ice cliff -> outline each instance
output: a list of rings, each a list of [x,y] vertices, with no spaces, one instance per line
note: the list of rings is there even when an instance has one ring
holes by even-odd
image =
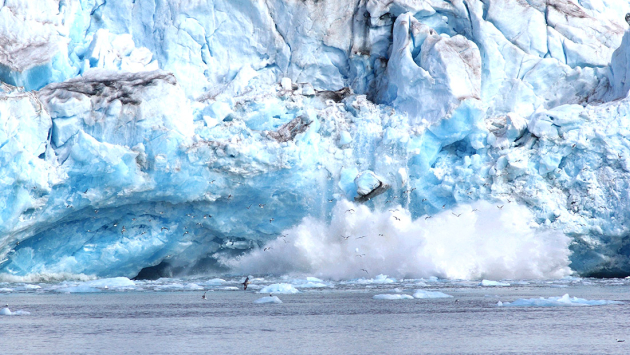
[[[164,0],[42,0],[32,1],[4,0],[0,2],[0,275],[83,274],[102,276],[154,277],[175,272],[308,272],[335,278],[361,277],[365,267],[399,277],[504,278],[562,277],[573,271],[586,276],[630,276],[630,99],[630,36],[624,16],[630,9],[628,0],[451,0]]]

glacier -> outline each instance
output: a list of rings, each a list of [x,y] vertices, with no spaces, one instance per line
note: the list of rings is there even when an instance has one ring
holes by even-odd
[[[303,0],[145,0],[108,2],[103,0],[0,1],[0,278],[83,275],[148,278],[202,272],[279,273],[301,272],[324,278],[344,279],[387,274],[396,277],[432,277],[478,279],[558,278],[574,273],[586,276],[630,276],[630,203],[630,100],[630,33],[622,15],[630,11],[630,1],[606,0],[503,1],[495,0]]]

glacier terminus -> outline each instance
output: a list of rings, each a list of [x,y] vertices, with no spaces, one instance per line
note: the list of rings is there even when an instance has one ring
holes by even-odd
[[[211,270],[240,274],[301,272],[328,279],[365,277],[365,272],[401,277],[462,279],[559,278],[569,275],[624,277],[630,275],[630,53],[630,30],[623,16],[630,11],[629,0],[120,0],[1,0],[0,5],[0,278],[59,278],[81,274],[99,277],[157,278],[164,275],[201,273]]]

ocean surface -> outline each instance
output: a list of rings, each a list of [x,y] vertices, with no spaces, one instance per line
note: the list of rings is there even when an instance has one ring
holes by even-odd
[[[74,281],[47,283],[0,282],[0,303],[8,304],[14,315],[0,315],[0,354],[630,354],[630,281],[626,279],[606,280],[571,278],[554,281],[502,281],[503,286],[490,281],[398,280],[381,277],[343,282],[324,281],[311,278],[300,280],[255,278],[247,291],[237,288],[242,278],[161,279],[156,281],[109,281]],[[255,304],[256,300],[269,295],[257,292],[274,283],[289,283],[301,292],[293,294],[274,293],[283,303]],[[414,295],[417,290],[443,292],[453,298],[373,299],[375,295]],[[594,300],[617,301],[613,304],[587,305]],[[509,306],[520,298],[529,306]],[[544,298],[537,306],[531,306],[530,300]],[[566,294],[571,297],[555,301]]]

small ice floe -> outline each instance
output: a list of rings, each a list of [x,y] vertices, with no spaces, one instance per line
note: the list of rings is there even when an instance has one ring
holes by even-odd
[[[623,302],[608,300],[590,300],[574,297],[571,298],[567,293],[561,297],[538,298],[524,299],[519,299],[513,302],[498,302],[496,306],[515,307],[546,307],[569,306],[592,306],[616,304],[623,304]]]
[[[396,300],[409,299],[413,299],[415,298],[410,295],[404,294],[378,294],[373,296],[373,299],[390,300]]]
[[[499,287],[506,286],[510,286],[510,284],[509,283],[496,281],[488,280],[484,279],[480,284],[480,286],[484,286],[489,287],[495,286]]]
[[[334,287],[330,284],[324,283],[321,279],[313,277],[307,277],[306,280],[302,279],[294,279],[292,282],[295,287],[304,288],[315,288]]]
[[[433,291],[417,290],[416,291],[413,295],[414,298],[422,299],[427,298],[450,298],[454,296],[450,295],[437,291]]]
[[[225,286],[227,287],[223,287],[222,290],[231,291],[236,291],[241,290],[237,287],[231,286]]]
[[[30,312],[20,310],[13,312],[9,309],[8,305],[6,305],[1,309],[0,310],[0,315],[16,316],[25,315],[30,315]]]
[[[299,291],[290,284],[284,283],[279,283],[277,284],[272,284],[265,287],[264,287],[257,292],[260,293],[267,293],[288,294],[292,294],[299,293]]]
[[[0,292],[5,293],[13,292],[15,290],[11,288],[0,288]]]
[[[254,303],[259,304],[271,303],[275,304],[279,304],[284,303],[276,296],[266,296],[268,297],[263,297],[258,299],[254,301]]]
[[[375,278],[362,278],[352,281],[346,282],[349,284],[390,284],[395,283],[398,281],[394,278],[390,278],[386,275],[382,274],[378,274]]]
[[[222,284],[226,283],[226,281],[222,279],[218,278],[213,278],[215,279],[212,279],[202,283],[201,284],[209,286],[223,285]]]

